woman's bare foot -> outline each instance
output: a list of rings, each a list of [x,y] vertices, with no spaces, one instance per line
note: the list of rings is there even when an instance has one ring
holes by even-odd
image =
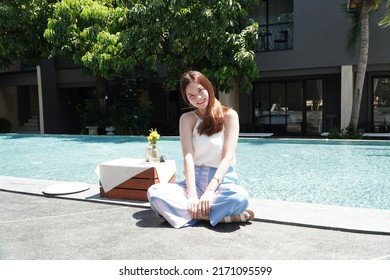
[[[248,222],[254,219],[254,212],[248,209],[239,215],[231,216],[225,216],[224,219],[221,220],[220,223],[227,223],[244,222]],[[206,216],[201,216],[197,219],[202,220],[208,220],[210,219],[208,215]]]
[[[224,223],[241,222],[248,222],[254,219],[254,212],[250,210],[246,209],[242,214],[234,216],[228,216],[224,217],[224,219],[220,222]]]

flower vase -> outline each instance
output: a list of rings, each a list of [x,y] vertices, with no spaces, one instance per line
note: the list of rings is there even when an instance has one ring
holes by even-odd
[[[150,160],[151,146],[150,141],[147,146],[145,148],[146,155],[145,160],[146,162],[150,162]]]
[[[151,147],[149,151],[149,161],[152,162],[158,162],[160,161],[158,147],[157,149],[157,144],[151,144]]]

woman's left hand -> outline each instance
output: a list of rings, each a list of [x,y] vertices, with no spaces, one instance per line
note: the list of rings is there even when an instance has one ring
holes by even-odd
[[[214,195],[214,191],[212,190],[206,190],[201,197],[198,204],[198,214],[202,216],[207,217],[210,215],[210,210],[212,202]]]

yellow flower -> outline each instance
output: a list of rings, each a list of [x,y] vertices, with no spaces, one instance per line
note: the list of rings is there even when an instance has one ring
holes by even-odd
[[[157,129],[150,129],[149,131],[150,133],[147,139],[148,139],[148,141],[152,144],[156,144],[157,140],[161,137],[160,136],[157,131]]]

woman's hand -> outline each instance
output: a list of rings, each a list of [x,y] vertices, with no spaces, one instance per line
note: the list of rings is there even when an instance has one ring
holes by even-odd
[[[214,196],[214,191],[210,189],[206,189],[206,190],[201,197],[198,204],[198,215],[205,217],[209,217],[212,203]]]
[[[190,214],[193,219],[198,219],[198,208],[199,200],[197,196],[190,196],[188,199],[188,210]]]

